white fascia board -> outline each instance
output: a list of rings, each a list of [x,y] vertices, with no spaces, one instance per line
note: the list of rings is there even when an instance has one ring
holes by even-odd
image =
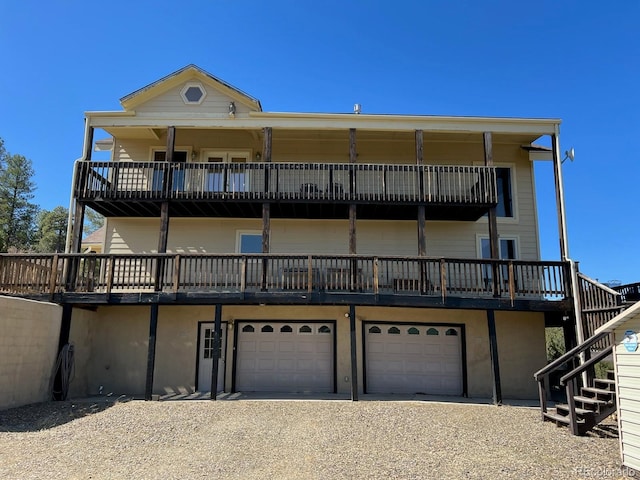
[[[635,319],[636,317],[640,317],[640,302],[638,302],[633,305],[619,314],[615,317],[594,331],[594,335],[607,331],[611,332],[616,328],[622,324],[628,321]]]
[[[529,153],[529,160],[533,162],[534,161],[552,161],[553,159],[553,152],[549,151],[550,152],[544,151],[532,151],[530,152]]]
[[[411,116],[332,114],[307,114],[251,112],[247,115],[237,115],[231,118],[224,114],[170,115],[136,116],[134,111],[129,112],[86,112],[90,125],[94,127],[160,127],[172,125],[178,127],[259,129],[266,127],[293,129],[314,129],[339,130],[353,128],[365,130],[407,131],[419,129],[429,131],[482,133],[483,132],[536,134],[541,135],[554,133],[556,127],[561,121],[557,119],[527,119],[515,118]]]

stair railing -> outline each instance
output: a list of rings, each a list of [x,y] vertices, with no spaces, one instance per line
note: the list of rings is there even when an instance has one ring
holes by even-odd
[[[592,336],[579,345],[570,350],[535,373],[534,377],[538,384],[539,396],[541,412],[543,420],[547,411],[547,390],[550,374],[558,370],[570,361],[572,370],[561,378],[561,384],[565,386],[567,390],[567,402],[573,402],[574,383],[578,375],[585,371],[592,381],[593,373],[593,367],[597,361],[607,356],[611,351],[612,347],[610,346],[601,351],[591,359],[591,348],[606,337],[611,333],[604,331]],[[570,413],[572,417],[572,422],[576,423],[575,414],[575,402]],[[584,353],[585,361],[580,365],[575,367],[580,361],[580,356]]]
[[[592,357],[560,378],[560,382],[561,386],[565,386],[569,413],[569,427],[573,435],[579,435],[575,405],[575,385],[577,377],[584,372],[588,373],[593,370],[594,365],[609,355],[612,352],[613,348],[610,344],[608,347],[602,350]],[[610,332],[605,332],[599,335],[606,335]],[[590,377],[589,382],[590,382],[594,379]]]

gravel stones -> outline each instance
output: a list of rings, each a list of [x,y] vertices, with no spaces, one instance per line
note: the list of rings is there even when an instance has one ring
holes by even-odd
[[[538,409],[516,407],[410,401],[242,401],[180,401],[108,403],[63,402],[34,405],[0,412],[0,478],[7,479],[199,478],[278,479],[376,478],[531,479],[583,478],[582,471],[620,472],[618,438],[603,436],[575,437],[551,423],[542,423]]]

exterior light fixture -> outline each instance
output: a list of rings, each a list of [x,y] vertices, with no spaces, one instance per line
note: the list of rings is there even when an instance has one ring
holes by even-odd
[[[233,101],[229,103],[229,106],[228,113],[230,117],[234,117],[236,112],[236,107],[234,102]]]
[[[255,156],[255,160],[256,162],[260,162],[261,160],[261,154],[260,152],[256,152]]]

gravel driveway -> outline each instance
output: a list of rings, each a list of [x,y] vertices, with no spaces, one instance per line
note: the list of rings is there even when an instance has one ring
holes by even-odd
[[[0,479],[114,479],[125,478],[148,479],[238,478],[245,479],[415,478],[454,479],[511,479],[622,478],[617,438],[604,436],[574,437],[551,423],[542,423],[537,409],[502,406],[411,401],[241,401],[179,401],[107,403],[67,402],[34,405],[0,412]]]

